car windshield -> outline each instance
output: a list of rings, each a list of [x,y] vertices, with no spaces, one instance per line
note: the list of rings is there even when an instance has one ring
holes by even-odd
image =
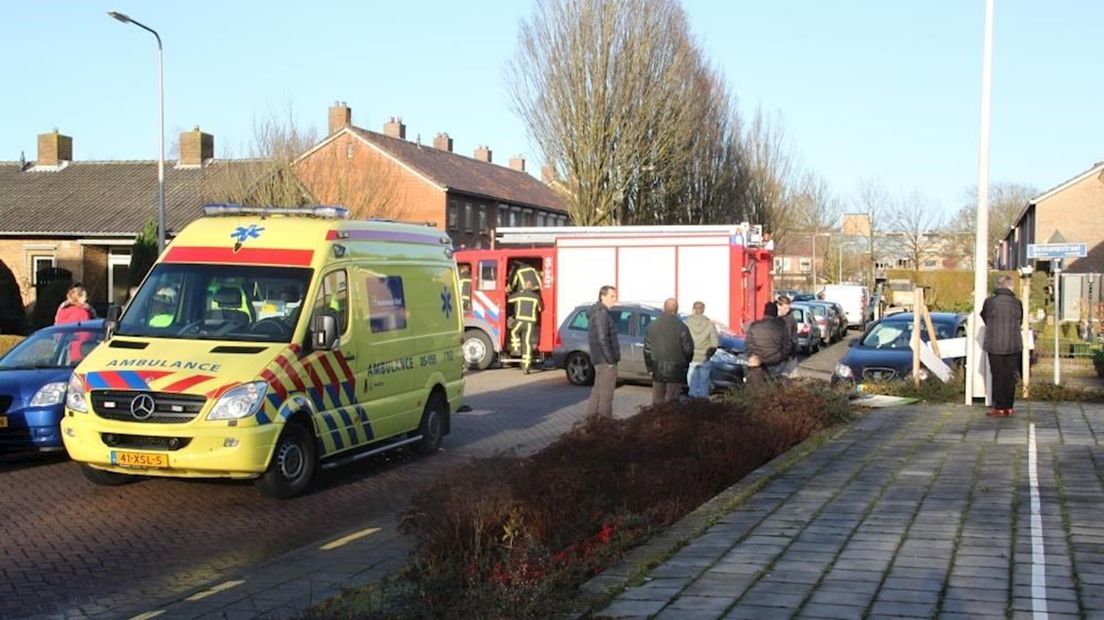
[[[188,339],[210,339],[255,342],[291,342],[312,271],[305,268],[271,267],[233,265],[157,264],[124,312],[116,333],[120,335]]]
[[[73,368],[102,340],[103,334],[100,329],[80,329],[48,332],[42,331],[36,332],[20,343],[0,360],[0,368],[9,370],[39,368]]]
[[[871,348],[884,349],[909,349],[913,326],[913,321],[893,321],[878,324],[865,336],[862,342],[862,346]],[[954,337],[954,325],[934,323],[938,339],[945,339]],[[924,342],[930,340],[926,327],[921,327],[921,338]]]

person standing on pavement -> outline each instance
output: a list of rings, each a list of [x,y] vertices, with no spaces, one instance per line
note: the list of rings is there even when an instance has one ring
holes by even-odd
[[[677,398],[686,380],[690,363],[694,356],[694,340],[687,326],[678,316],[678,301],[672,297],[664,301],[663,313],[648,326],[644,341],[643,352],[646,366],[653,378],[653,405],[663,404]]]
[[[761,385],[767,382],[768,375],[775,376],[788,357],[792,344],[791,337],[783,320],[779,318],[777,304],[768,301],[764,308],[764,316],[750,325],[746,335],[746,346],[749,353],[747,383],[751,385]]]
[[[790,337],[791,343],[788,356],[781,369],[781,373],[787,376],[792,376],[796,370],[797,364],[796,356],[797,346],[796,342],[797,336],[797,328],[796,321],[791,311],[791,301],[789,297],[782,295],[776,300],[776,304],[779,317],[786,325]]]
[[[1023,306],[1012,290],[1013,282],[1011,276],[1003,275],[998,278],[993,295],[986,299],[981,310],[981,317],[986,326],[982,348],[987,353],[990,371],[992,376],[992,407],[986,415],[1008,417],[1014,414],[1013,407],[1015,384],[1021,366],[1022,346],[1021,328],[1023,313]]]
[[[617,302],[617,288],[607,285],[601,287],[598,302],[588,311],[588,339],[591,361],[594,368],[594,381],[587,408],[587,417],[599,417],[612,418],[612,404],[617,378],[617,365],[620,360],[620,348],[617,327],[609,313],[610,308]]]
[[[709,394],[711,366],[709,359],[709,352],[719,346],[719,338],[716,327],[710,319],[704,315],[705,304],[700,301],[694,301],[692,308],[693,314],[687,318],[685,323],[690,332],[694,345],[694,353],[688,369],[687,380],[690,398],[708,398]]]

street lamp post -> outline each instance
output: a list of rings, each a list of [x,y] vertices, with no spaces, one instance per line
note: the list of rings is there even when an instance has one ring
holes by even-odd
[[[120,22],[137,26],[149,32],[155,36],[158,48],[159,109],[159,133],[158,188],[158,253],[161,254],[164,250],[166,234],[165,209],[164,144],[164,99],[163,76],[163,50],[161,38],[156,31],[122,13],[111,11],[107,14]]]

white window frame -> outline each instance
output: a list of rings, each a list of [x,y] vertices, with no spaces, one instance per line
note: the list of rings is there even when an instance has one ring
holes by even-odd
[[[37,277],[38,268],[37,263],[40,259],[47,259],[50,263],[51,268],[57,268],[57,258],[56,254],[50,253],[34,252],[29,254],[30,278],[32,285],[38,286]]]

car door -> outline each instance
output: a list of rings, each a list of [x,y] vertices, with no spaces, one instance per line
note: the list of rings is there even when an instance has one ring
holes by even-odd
[[[609,313],[617,328],[621,354],[621,360],[618,366],[618,377],[622,379],[631,379],[636,380],[647,376],[643,355],[643,336],[634,324],[640,320],[637,312],[630,308],[615,307]]]

